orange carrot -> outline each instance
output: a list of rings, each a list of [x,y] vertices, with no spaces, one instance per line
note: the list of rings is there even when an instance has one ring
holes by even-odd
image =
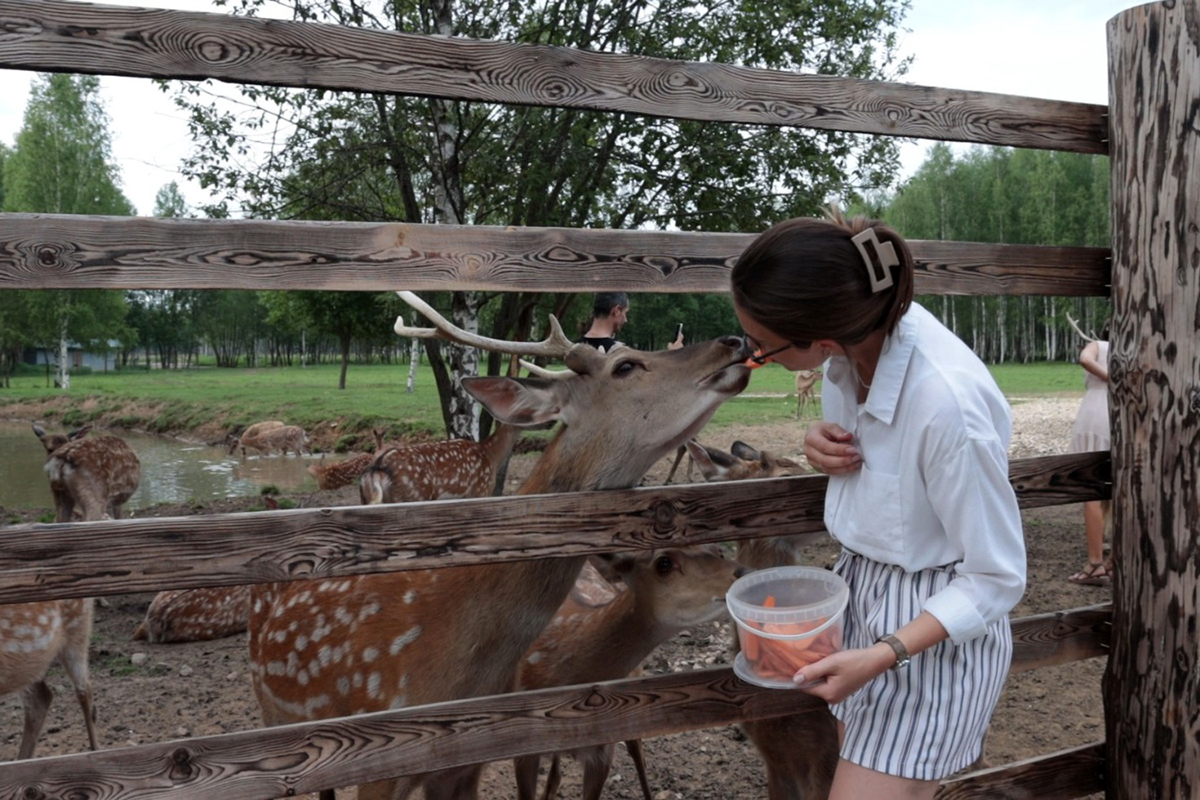
[[[763,604],[763,608],[772,608],[776,607],[776,601],[774,597],[769,595],[766,598]]]

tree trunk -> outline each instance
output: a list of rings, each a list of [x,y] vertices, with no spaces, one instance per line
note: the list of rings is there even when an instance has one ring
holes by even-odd
[[[65,313],[60,320],[59,353],[59,372],[58,379],[59,387],[64,391],[69,390],[70,376],[70,370],[68,360],[69,354],[68,339],[69,317]]]
[[[420,354],[420,342],[417,338],[410,339],[409,369],[406,387],[406,393],[410,394],[415,392],[416,384],[416,374],[419,366]]]
[[[346,332],[340,335],[341,365],[338,390],[345,390],[346,386],[346,381],[352,337],[350,333]]]
[[[1200,220],[1200,0],[1135,5],[1108,22],[1113,279],[1113,320],[1110,326],[1110,406],[1112,432],[1115,583],[1113,627],[1105,684],[1108,798],[1200,798],[1200,474]]]

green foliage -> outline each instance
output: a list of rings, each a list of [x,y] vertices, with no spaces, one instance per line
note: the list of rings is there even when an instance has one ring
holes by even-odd
[[[156,195],[153,216],[167,218],[184,218],[190,216],[189,207],[176,181],[172,181],[161,187]]]
[[[39,76],[35,81],[14,150],[3,152],[2,211],[77,214],[132,215],[135,209],[120,190],[118,170],[112,162],[108,119],[98,95],[99,80],[92,76],[55,74]],[[59,291],[11,291],[0,294],[0,351],[6,374],[11,373],[24,347],[37,346],[53,349],[63,339],[72,340],[91,351],[108,352],[110,340],[128,341],[132,334],[124,322],[126,308],[121,293],[101,290],[67,290]]]
[[[973,147],[960,157],[946,144],[933,145],[919,171],[892,196],[863,199],[856,210],[875,212],[907,238],[975,242],[1108,247],[1110,237],[1108,158],[1100,156],[994,147]],[[989,362],[1075,359],[1081,345],[1066,319],[1068,312],[1087,329],[1098,331],[1109,313],[1108,302],[1102,298],[941,296],[918,298]]]

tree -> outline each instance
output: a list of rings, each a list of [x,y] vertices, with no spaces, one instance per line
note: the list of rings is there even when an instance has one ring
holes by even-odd
[[[757,231],[775,219],[818,211],[827,198],[860,186],[886,183],[897,167],[895,143],[886,138],[784,127],[740,126],[555,108],[501,107],[481,103],[271,87],[244,87],[237,111],[223,111],[204,85],[188,84],[176,96],[188,113],[196,145],[183,170],[219,194],[211,215],[227,215],[234,204],[254,217],[365,220],[542,226],[637,228],[642,227]],[[902,0],[748,0],[739,4],[622,0],[599,6],[589,0],[519,3],[497,0],[405,0],[388,3],[291,1],[296,18],[372,28],[556,45],[695,61],[712,61],[867,78],[895,78],[907,68],[896,52],[896,31],[907,4]],[[446,348],[451,364],[444,370],[439,348],[428,348],[435,374],[451,376],[438,384],[453,435],[474,435],[473,404],[461,391],[456,380],[476,369],[457,348]],[[554,297],[532,296],[499,301],[491,335],[525,337],[533,315],[565,302]],[[482,298],[459,293],[436,302],[469,330],[488,314]],[[260,158],[250,144],[257,131],[285,131]],[[233,3],[241,13],[254,14],[256,0]]]
[[[118,172],[112,161],[107,115],[98,97],[99,81],[96,77],[53,74],[35,79],[15,149],[4,159],[3,210],[69,214],[133,215],[134,208],[120,190]],[[68,340],[108,350],[108,339],[129,335],[130,329],[124,325],[124,304],[119,292],[96,290],[64,290],[37,293],[21,305],[30,316],[22,322],[31,340],[47,348],[47,365],[51,343],[59,343],[59,385],[65,390],[69,388]]]
[[[880,203],[880,215],[908,238],[1023,244],[1105,246],[1109,242],[1108,158],[1099,156],[997,147],[973,147],[958,156],[947,144],[934,145],[917,171],[893,196]],[[985,360],[992,361],[1074,358],[1076,341],[1065,318],[1068,312],[1096,331],[1108,313],[1108,301],[1099,298],[942,296],[923,300]]]
[[[191,216],[189,207],[176,181],[171,181],[160,188],[156,195],[153,216],[168,218],[185,218]]]

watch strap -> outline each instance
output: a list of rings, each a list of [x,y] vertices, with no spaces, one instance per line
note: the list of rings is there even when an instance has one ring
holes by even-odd
[[[896,656],[896,661],[889,669],[896,670],[906,666],[910,663],[911,658],[905,646],[895,635],[890,634],[879,638],[877,641],[888,644],[892,649]]]

